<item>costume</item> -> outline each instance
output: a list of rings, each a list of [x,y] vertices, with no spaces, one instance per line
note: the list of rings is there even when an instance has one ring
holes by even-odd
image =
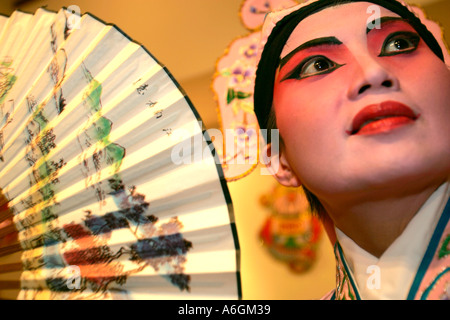
[[[337,238],[334,247],[334,251],[336,258],[336,288],[323,299],[341,300],[370,299],[434,299],[450,299],[450,216],[449,183],[440,187],[424,205],[410,222],[404,231],[379,259],[372,257],[338,229],[336,230]],[[374,279],[379,281],[374,283]]]

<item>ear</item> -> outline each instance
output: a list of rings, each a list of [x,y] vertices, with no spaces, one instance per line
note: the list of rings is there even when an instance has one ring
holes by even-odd
[[[270,161],[266,165],[268,169],[278,182],[283,185],[287,187],[298,187],[302,185],[300,180],[292,169],[286,157],[286,153],[282,147],[276,150],[272,150],[272,144],[267,144],[265,147],[265,154],[269,157]]]

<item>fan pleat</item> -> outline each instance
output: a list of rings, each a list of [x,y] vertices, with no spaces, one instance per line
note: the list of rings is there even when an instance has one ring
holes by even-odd
[[[91,17],[88,21],[82,20],[82,27],[89,28],[89,33],[76,37],[81,33],[73,32],[74,37],[70,37],[70,45],[57,37],[52,40],[50,31],[48,37],[43,41],[54,42],[52,49],[48,46],[41,46],[46,49],[42,54],[46,57],[41,68],[37,68],[37,72],[33,73],[35,79],[24,78],[28,75],[23,73],[23,78],[18,78],[18,86],[14,86],[13,88],[23,89],[17,97],[17,104],[11,116],[16,120],[11,125],[4,128],[3,133],[5,141],[3,152],[7,151],[11,143],[16,142],[18,137],[22,133],[33,116],[30,112],[33,107],[38,106],[42,108],[53,96],[55,85],[60,84],[64,79],[61,74],[49,74],[48,71],[55,72],[55,64],[59,63],[58,59],[63,59],[66,63],[65,68],[56,71],[62,72],[66,70],[68,74],[72,74],[72,68],[79,65],[88,52],[92,50],[105,33],[113,29],[111,26],[106,27]],[[45,115],[47,119],[57,115],[57,105],[54,110],[46,109],[50,113]],[[12,91],[8,96],[16,96],[16,91]],[[75,59],[69,59],[69,56],[75,56]],[[79,83],[81,87],[85,83]],[[30,98],[33,100],[30,106]],[[22,79],[25,79],[25,85]]]

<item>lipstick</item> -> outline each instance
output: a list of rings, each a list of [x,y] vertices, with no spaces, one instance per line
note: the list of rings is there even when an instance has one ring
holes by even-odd
[[[352,129],[346,132],[350,135],[368,135],[386,132],[390,131],[398,127],[413,123],[420,117],[420,115],[416,115],[412,109],[401,103],[394,101],[386,101],[381,103],[369,105],[365,107],[357,113],[352,122]]]

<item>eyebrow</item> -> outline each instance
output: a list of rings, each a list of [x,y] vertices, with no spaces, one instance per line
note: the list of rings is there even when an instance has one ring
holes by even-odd
[[[303,50],[314,47],[325,45],[340,45],[343,43],[340,41],[335,37],[322,37],[324,38],[319,38],[308,41],[299,46],[283,58],[280,61],[280,68],[281,68],[297,53],[302,50]]]
[[[382,25],[388,22],[395,21],[403,21],[409,24],[409,23],[407,20],[400,17],[391,17],[387,16],[387,17],[376,18],[367,24],[366,33],[367,34],[374,29],[380,29]],[[379,28],[376,27],[379,26]]]

